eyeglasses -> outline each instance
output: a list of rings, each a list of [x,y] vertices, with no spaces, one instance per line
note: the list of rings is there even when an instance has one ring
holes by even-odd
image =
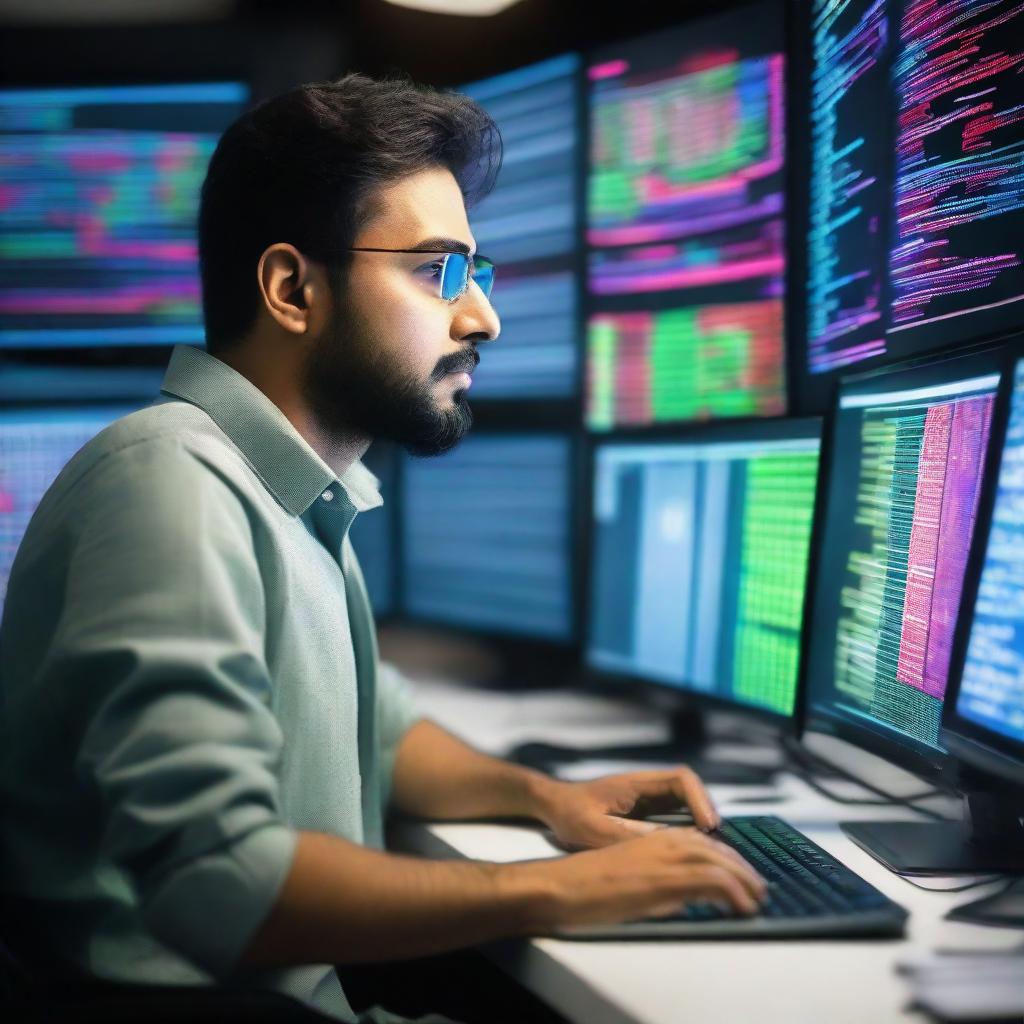
[[[439,297],[448,302],[454,302],[467,291],[471,279],[475,281],[486,298],[490,296],[493,286],[495,274],[495,265],[490,259],[478,254],[472,258],[463,253],[444,250],[406,249],[391,249],[364,247],[354,247],[345,251],[436,254],[443,258],[433,262],[437,265],[433,276],[439,281]]]

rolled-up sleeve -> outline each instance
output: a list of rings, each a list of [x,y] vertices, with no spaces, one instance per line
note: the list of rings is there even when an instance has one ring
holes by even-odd
[[[73,720],[81,724],[75,768],[87,794],[98,801],[103,825],[97,859],[114,863],[135,888],[145,923],[154,936],[218,977],[231,971],[254,932],[270,910],[290,866],[297,835],[280,817],[277,769],[284,738],[269,705],[271,686],[263,651],[264,595],[246,508],[216,471],[172,439],[140,442],[105,457],[71,491],[81,506],[71,544],[64,609],[43,674],[76,706]]]

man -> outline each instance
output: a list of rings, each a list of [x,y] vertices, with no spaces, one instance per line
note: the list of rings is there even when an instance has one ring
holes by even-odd
[[[158,402],[111,425],[74,457],[40,503],[14,563],[0,635],[2,889],[21,900],[54,961],[86,975],[121,982],[191,985],[237,983],[284,992],[341,1020],[355,1019],[331,965],[416,957],[569,924],[671,913],[688,899],[714,899],[751,914],[764,890],[759,877],[730,849],[696,829],[663,829],[626,817],[642,799],[689,805],[702,830],[718,819],[699,781],[689,770],[621,776],[572,786],[480,754],[416,713],[402,681],[378,660],[363,580],[346,534],[356,514],[381,504],[375,481],[358,460],[374,438],[388,438],[424,455],[456,444],[471,423],[466,397],[480,346],[498,338],[499,321],[484,292],[490,267],[477,261],[465,205],[488,191],[500,162],[500,138],[488,115],[472,101],[412,85],[351,76],[300,88],[254,109],[227,130],[211,161],[200,204],[200,244],[207,350],[175,349]],[[526,815],[542,822],[569,848],[600,847],[551,861],[507,865],[422,861],[381,851],[383,812],[388,804],[428,819]]]

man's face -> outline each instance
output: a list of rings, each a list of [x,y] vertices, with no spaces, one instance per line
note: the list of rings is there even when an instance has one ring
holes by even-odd
[[[319,421],[337,434],[354,433],[396,441],[417,455],[436,454],[456,445],[473,421],[466,397],[478,358],[477,344],[497,338],[501,325],[490,303],[474,283],[453,303],[439,297],[439,253],[355,252],[343,292],[338,296],[329,326],[315,342],[304,371],[303,391]],[[356,236],[353,246],[392,249],[458,249],[459,241],[475,252],[462,195],[450,171],[439,168],[417,173],[381,190],[377,195],[379,214]]]

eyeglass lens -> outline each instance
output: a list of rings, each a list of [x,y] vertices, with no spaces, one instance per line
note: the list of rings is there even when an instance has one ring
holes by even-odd
[[[446,256],[441,282],[441,297],[448,301],[453,301],[467,290],[469,280],[469,256],[452,252]],[[489,296],[493,285],[494,275],[494,266],[489,259],[477,256],[473,260],[473,278],[485,296]]]

